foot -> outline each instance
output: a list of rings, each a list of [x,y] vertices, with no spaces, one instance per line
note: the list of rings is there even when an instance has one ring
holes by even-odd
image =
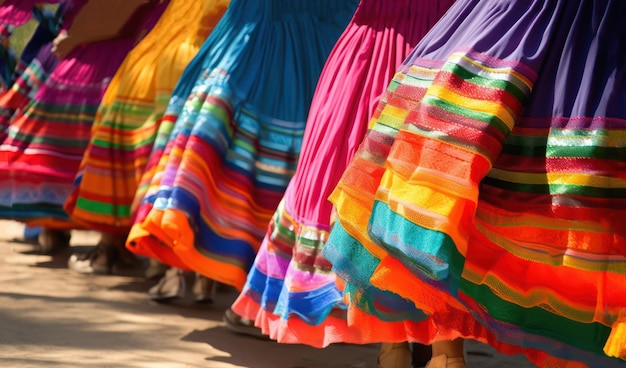
[[[79,273],[86,274],[92,274],[105,275],[112,274],[112,263],[113,256],[111,250],[99,244],[94,249],[82,254],[72,254],[68,261],[68,268]]]
[[[148,292],[148,298],[157,302],[166,302],[183,297],[186,289],[185,279],[183,271],[177,268],[170,268],[165,273],[163,277],[159,280],[158,284],[152,287]]]
[[[225,311],[223,318],[227,328],[232,331],[237,333],[255,337],[263,339],[269,339],[268,336],[263,334],[261,329],[254,325],[254,321],[240,317],[230,308]]]
[[[214,280],[205,277],[195,272],[195,281],[192,290],[194,297],[195,302],[199,304],[212,304],[215,291],[215,284]]]
[[[453,357],[449,357],[443,353],[432,358],[426,366],[426,368],[465,368],[465,361],[463,356]]]
[[[64,249],[68,248],[70,245],[71,232],[67,230],[47,229],[44,228],[40,233],[37,238],[40,248],[40,252],[44,254],[55,254],[59,252]]]
[[[144,273],[145,278],[149,280],[155,280],[159,279],[164,276],[166,272],[169,268],[169,266],[155,259],[149,258],[149,264]]]
[[[124,273],[131,270],[137,270],[143,267],[142,262],[133,254],[124,247],[124,238],[103,234],[97,246],[92,250],[84,254],[75,254],[71,255],[68,261],[68,267],[77,272],[85,274],[112,274],[114,270],[120,273]]]

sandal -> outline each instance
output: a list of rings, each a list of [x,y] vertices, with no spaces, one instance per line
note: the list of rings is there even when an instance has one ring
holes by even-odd
[[[214,280],[205,277],[198,273],[195,273],[195,281],[193,286],[192,291],[194,298],[195,303],[202,304],[212,304],[215,293],[215,284]]]
[[[243,318],[236,314],[233,310],[229,308],[225,312],[223,316],[223,320],[225,323],[227,328],[233,332],[250,336],[262,339],[269,340],[269,336],[262,333],[262,330],[254,325],[254,321],[247,319]]]
[[[184,297],[186,289],[186,284],[183,271],[177,268],[171,267],[173,268],[168,269],[156,285],[149,289],[147,294],[149,299],[158,302],[167,302]]]
[[[108,275],[113,274],[114,270],[121,272],[138,269],[143,267],[142,262],[123,246],[126,239],[106,234],[102,234],[101,239],[95,248],[83,254],[72,254],[68,261],[68,267],[77,272],[85,274],[91,274]]]
[[[72,254],[68,260],[68,268],[79,273],[86,274],[108,275],[112,274],[113,264],[115,256],[113,248],[106,247],[99,244],[94,249],[82,254]]]

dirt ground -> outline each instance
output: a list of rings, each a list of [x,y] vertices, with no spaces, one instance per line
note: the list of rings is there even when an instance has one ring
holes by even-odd
[[[146,292],[156,281],[146,281],[142,276],[88,276],[76,274],[66,268],[69,251],[53,257],[35,254],[33,246],[12,240],[22,236],[22,224],[0,220],[0,368],[36,368],[40,367],[79,368],[228,368],[239,367],[262,368],[375,368],[379,345],[360,346],[340,344],[321,349],[298,345],[285,345],[235,334],[226,329],[221,319],[224,311],[237,295],[235,291],[222,291],[214,304],[199,306],[186,299],[167,305],[153,303],[147,299]],[[467,345],[468,367],[493,368],[498,367],[523,368],[534,367],[521,356],[510,357],[495,354],[491,348],[471,341]],[[97,242],[97,234],[83,231],[74,231],[71,250],[83,251]]]

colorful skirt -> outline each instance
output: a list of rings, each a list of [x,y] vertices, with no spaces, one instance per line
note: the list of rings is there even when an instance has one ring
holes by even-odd
[[[138,212],[135,226],[129,238],[128,247],[134,252],[158,258],[171,265],[192,269],[208,277],[242,289],[268,224],[295,170],[309,107],[322,66],[335,43],[356,9],[357,1],[323,0],[314,2],[303,0],[279,0],[265,1],[235,0],[181,79],[180,92],[192,85],[186,94],[175,93],[159,133],[170,136],[164,149],[157,143],[150,160],[158,165]]]
[[[152,31],[131,51],[107,88],[94,123],[90,143],[85,152],[73,191],[65,205],[65,209],[75,222],[79,222],[89,228],[107,232],[127,234],[131,226],[134,198],[143,198],[144,188],[138,190],[138,184],[144,172],[157,132],[173,90],[183,71],[226,10],[229,1],[187,0],[172,0],[166,11]]]
[[[408,57],[391,83],[371,123],[367,136],[331,197],[339,215],[324,252],[339,275],[356,290],[353,299],[372,298],[367,286],[399,294],[408,299],[438,327],[429,338],[440,338],[438,329],[457,331],[458,335],[484,341],[505,352],[520,350],[539,366],[624,366],[626,351],[626,151],[623,144],[626,130],[626,26],[620,16],[626,12],[626,3],[619,1],[507,1],[494,2],[459,0]]]
[[[55,13],[43,11],[36,7],[32,8],[32,15],[40,22],[22,51],[10,73],[7,89],[0,94],[0,140],[4,140],[10,122],[19,109],[23,108],[34,96],[48,76],[58,63],[58,58],[51,53],[51,44],[59,29],[63,16],[71,7],[71,1],[61,1]]]
[[[0,128],[7,130],[13,120],[23,111],[30,101],[32,101],[39,90],[44,84],[50,75],[55,69],[59,63],[59,59],[52,53],[52,42],[42,46],[36,57],[31,60],[26,68],[18,75],[9,89],[0,95]],[[6,136],[0,135],[0,139],[4,140]]]
[[[36,4],[44,4],[42,3],[54,4],[59,3],[59,0],[4,0],[0,6],[0,24],[18,27],[27,23],[31,18],[33,9]]]
[[[62,207],[71,190],[82,157],[91,135],[91,126],[106,86],[128,52],[136,42],[137,35],[89,44],[76,49],[57,65],[24,110],[14,117],[9,128],[8,135],[0,145],[0,217],[40,223],[52,227],[68,227],[76,225],[67,221],[68,217]],[[138,17],[138,35],[152,28],[167,5],[165,1]]]
[[[327,199],[366,133],[368,120],[397,68],[453,1],[419,2],[408,0],[362,0],[352,20],[330,55],[319,80],[307,122],[302,149],[297,169],[270,224],[243,291],[231,308],[241,316],[253,320],[272,338],[282,343],[301,343],[322,347],[334,342],[363,343],[372,338],[367,331],[347,326],[346,306],[343,302],[342,290],[329,262],[321,255],[331,227],[332,205]]]

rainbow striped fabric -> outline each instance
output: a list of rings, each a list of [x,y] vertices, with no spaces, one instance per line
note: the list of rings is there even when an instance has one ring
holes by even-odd
[[[358,1],[326,0],[321,1],[291,0],[257,1],[235,0],[181,78],[158,134],[169,139],[155,145],[149,162],[157,167],[137,213],[136,221],[127,244],[132,251],[161,259],[165,263],[191,269],[224,283],[242,288],[270,220],[295,170],[312,96],[324,62],[355,10]]]
[[[0,126],[7,130],[10,125],[12,120],[18,116],[35,96],[58,64],[59,60],[51,51],[51,44],[43,45],[36,58],[30,61],[27,67],[18,75],[9,89],[0,95]]]
[[[362,0],[352,20],[333,49],[320,77],[310,110],[297,169],[271,222],[242,292],[231,308],[241,316],[254,321],[272,338],[282,343],[298,343],[321,347],[337,342],[352,343],[371,342],[371,331],[388,331],[388,322],[372,320],[372,329],[366,331],[359,326],[348,326],[346,313],[347,305],[343,302],[341,282],[331,270],[331,264],[321,255],[331,227],[332,205],[327,199],[366,133],[368,120],[396,69],[416,44],[447,9],[452,1],[429,2],[406,0]]]
[[[153,27],[167,5],[165,1],[136,15],[137,34],[127,37],[115,38],[77,48],[58,64],[23,110],[18,112],[12,119],[7,138],[0,143],[0,217],[35,222],[52,227],[80,227],[77,223],[69,222],[67,213],[63,209],[63,205],[69,194],[85,149],[90,139],[93,120],[107,85],[126,55],[135,44],[137,35]],[[72,11],[75,16],[85,2],[72,1]]]
[[[200,47],[226,10],[229,1],[186,0],[172,0],[153,29],[128,55],[109,84],[100,105],[92,130],[92,136],[81,163],[73,190],[65,204],[65,209],[72,219],[89,228],[107,232],[127,234],[132,224],[132,216],[136,211],[138,203],[134,202],[135,198],[143,199],[144,190],[138,190],[139,182],[144,174],[150,153],[173,90],[188,63],[197,53]],[[180,22],[183,17],[186,21]]]
[[[33,4],[32,15],[39,23],[18,58],[7,80],[10,82],[7,87],[0,95],[0,140],[4,139],[12,118],[18,110],[22,109],[41,87],[51,71],[57,66],[58,60],[51,52],[51,43],[60,28],[63,16],[71,7],[72,3],[67,0],[61,0],[55,12],[41,9]],[[18,25],[23,22],[21,10],[14,8],[12,0],[0,4],[0,20],[9,18]]]
[[[339,216],[324,252],[339,275],[349,283],[350,299],[382,318],[402,320],[401,310],[394,314],[393,304],[377,305],[377,293],[394,293],[409,300],[441,329],[455,329],[460,336],[482,340],[505,352],[519,348],[539,366],[623,366],[626,358],[624,320],[626,308],[626,169],[626,103],[626,53],[621,37],[626,29],[618,14],[626,12],[626,4],[618,1],[548,1],[501,1],[494,7],[482,1],[458,1],[415,50],[399,70],[372,120],[367,137],[332,196]]]

